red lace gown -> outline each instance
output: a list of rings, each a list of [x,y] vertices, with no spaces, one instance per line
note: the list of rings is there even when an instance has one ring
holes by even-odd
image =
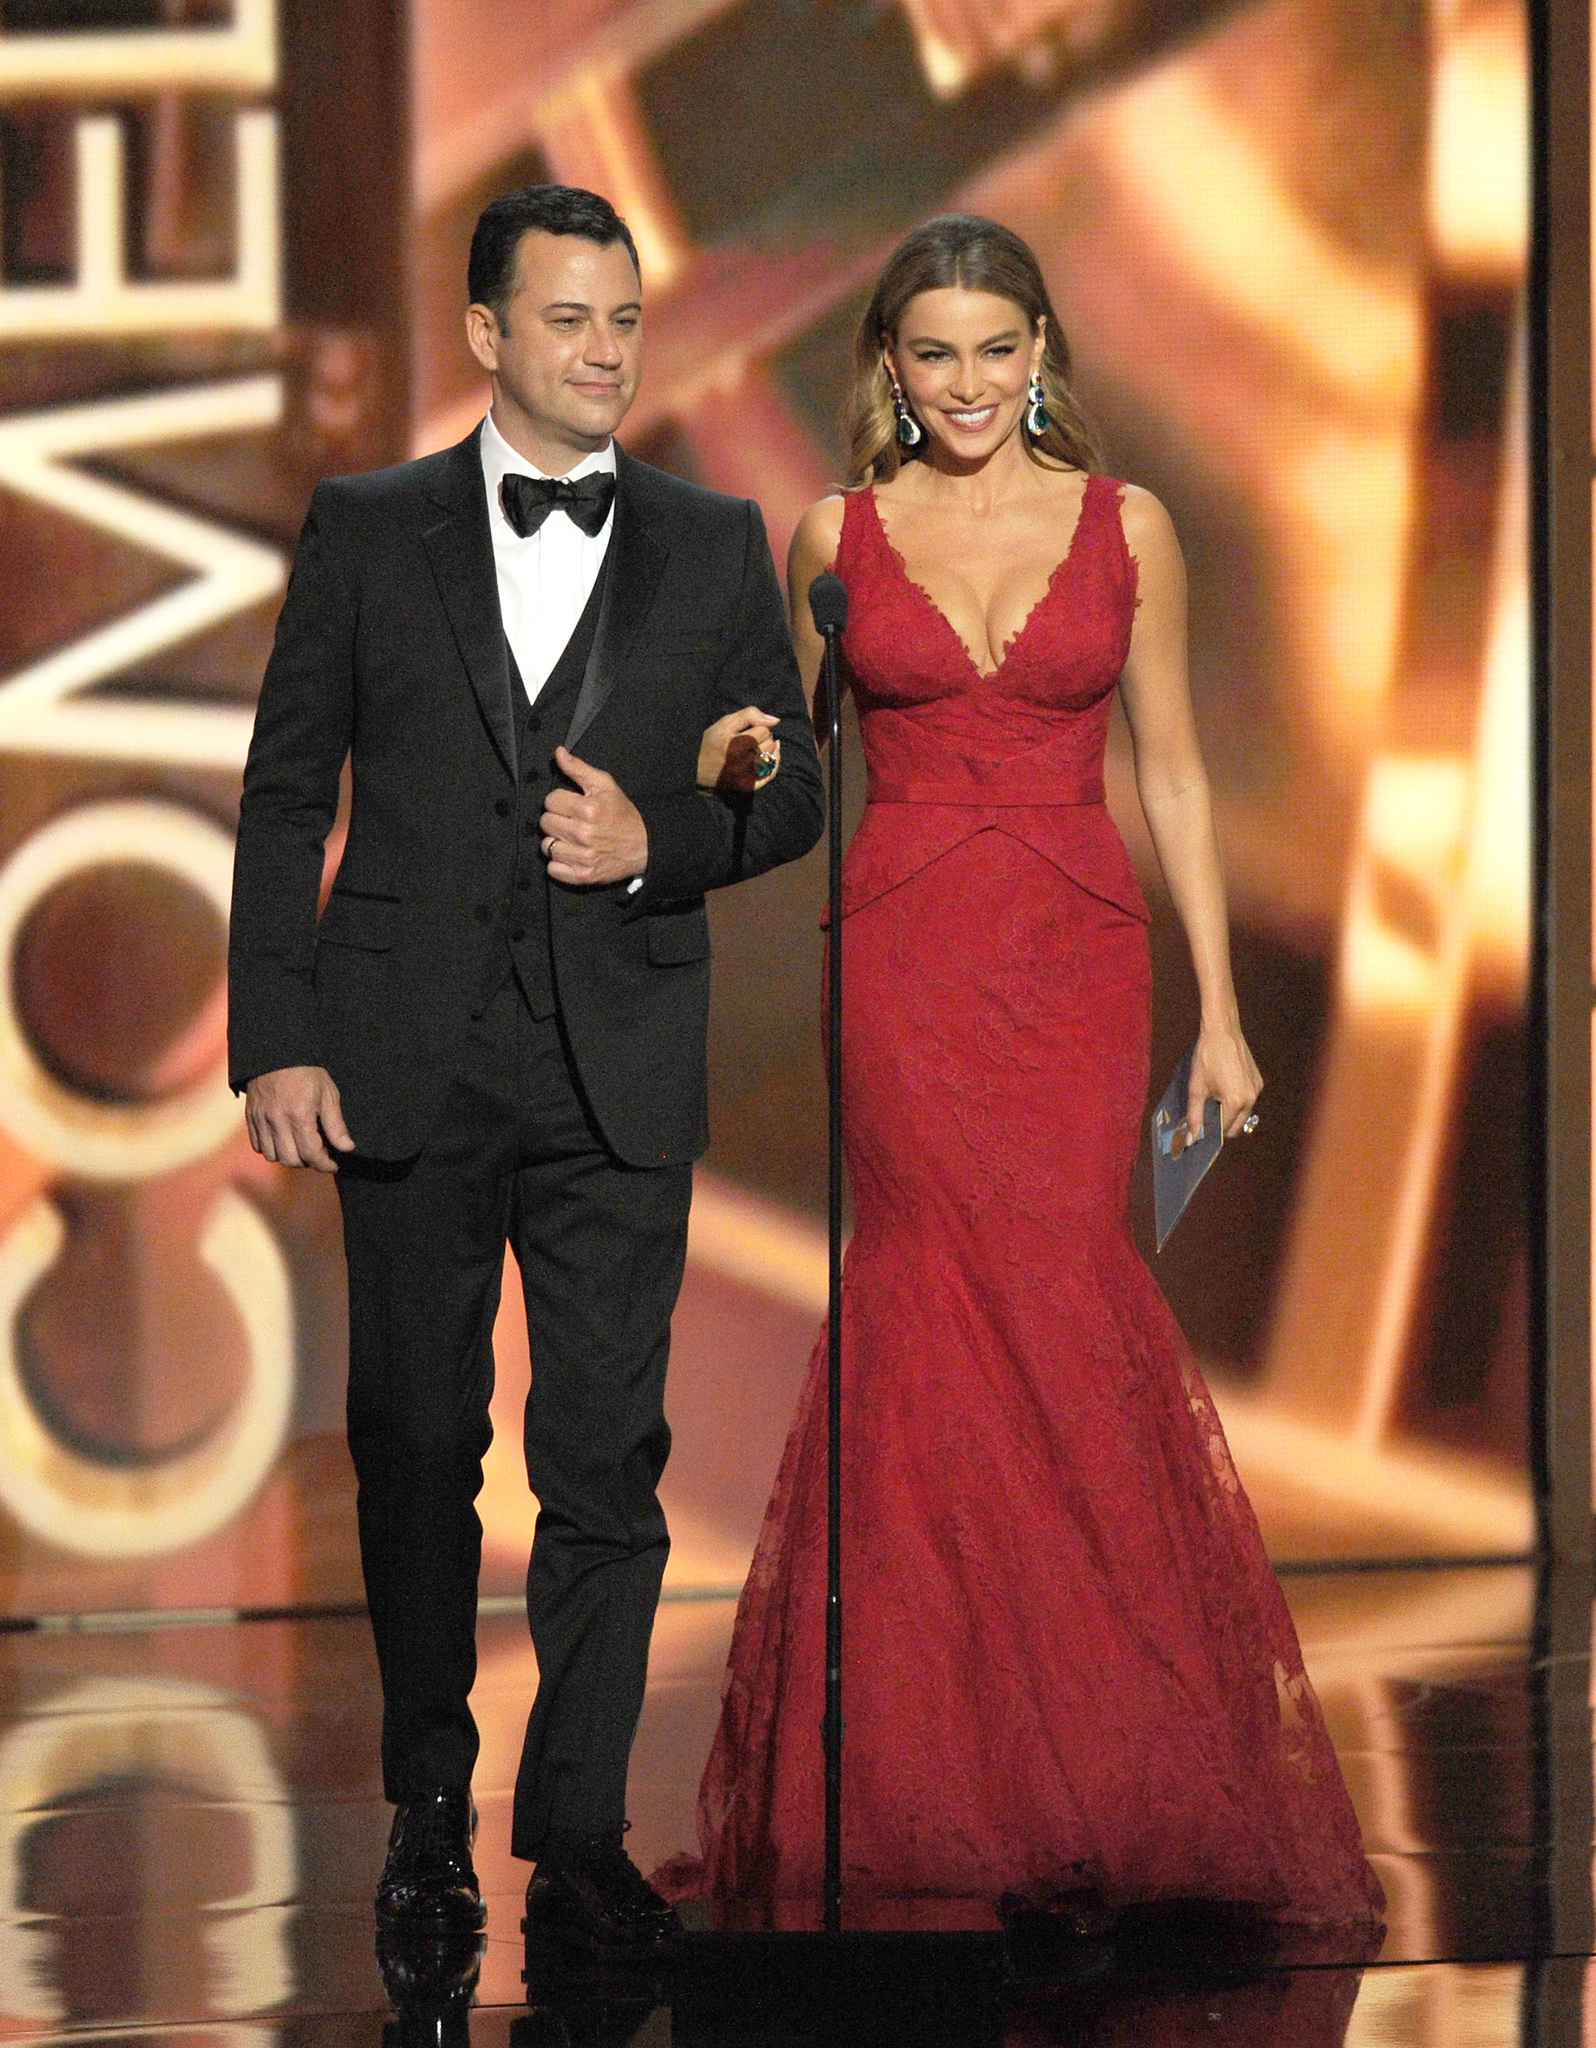
[[[844,1880],[849,1917],[893,1924],[959,1921],[958,1903],[1095,1882],[1110,1903],[1193,1897],[1250,1903],[1288,1920],[1372,1926],[1382,1903],[1293,1629],[1205,1385],[1128,1229],[1128,1188],[1147,1095],[1150,979],[1143,898],[1103,799],[1102,764],[1112,694],[1128,649],[1137,588],[1113,479],[1092,477],[1068,554],[994,674],[985,674],[891,548],[870,491],[849,494],[836,568],[851,596],[844,651],[860,717],[870,800],[845,862],[845,1145],[857,1217],[844,1275]],[[815,1351],[735,1625],[721,1719],[699,1798],[703,1890],[781,1923],[804,1924],[821,1894],[826,1450],[825,1335]]]

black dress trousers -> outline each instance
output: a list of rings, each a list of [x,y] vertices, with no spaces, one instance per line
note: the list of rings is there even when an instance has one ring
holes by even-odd
[[[470,1034],[445,1111],[419,1158],[399,1165],[348,1158],[339,1171],[350,1289],[349,1439],[358,1477],[361,1550],[384,1693],[383,1761],[386,1797],[397,1802],[425,1785],[467,1786],[479,1744],[467,1701],[476,1670],[474,1634],[481,1526],[475,1511],[494,1375],[492,1337],[507,1239],[523,1273],[532,1366],[524,1433],[528,1479],[540,1504],[526,1597],[540,1676],[516,1788],[511,1849],[535,1860],[551,1828],[585,1834],[619,1829],[668,1537],[656,1489],[671,1443],[663,1409],[670,1322],[684,1269],[691,1166],[626,1167],[606,1148],[583,1102],[558,1017],[536,1018],[512,979],[489,1000]]]

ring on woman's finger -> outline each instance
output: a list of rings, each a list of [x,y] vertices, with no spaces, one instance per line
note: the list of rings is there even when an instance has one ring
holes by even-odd
[[[1241,1128],[1243,1135],[1252,1135],[1258,1128],[1260,1119],[1257,1113],[1253,1112],[1249,1114],[1243,1122]]]

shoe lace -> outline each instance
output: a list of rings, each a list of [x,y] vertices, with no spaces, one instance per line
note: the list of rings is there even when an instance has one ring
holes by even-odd
[[[412,1819],[411,1824],[415,1830],[412,1840],[415,1853],[421,1856],[437,1855],[441,1859],[454,1848],[453,1831],[458,1819],[449,1800],[439,1798],[426,1800]],[[458,1857],[451,1853],[448,1860],[452,1862],[458,1861]]]
[[[622,1835],[605,1838],[591,1853],[591,1865],[595,1875],[603,1875],[622,1892],[627,1902],[643,1909],[656,1909],[659,1904],[659,1896],[626,1852]]]

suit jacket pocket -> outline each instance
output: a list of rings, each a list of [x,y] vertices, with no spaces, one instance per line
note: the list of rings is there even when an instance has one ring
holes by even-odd
[[[388,952],[396,945],[401,906],[399,898],[344,891],[334,887],[317,928],[317,943],[371,952]]]
[[[683,909],[651,913],[646,919],[647,957],[652,964],[668,966],[707,960],[711,955],[711,943],[706,908],[701,904]]]

